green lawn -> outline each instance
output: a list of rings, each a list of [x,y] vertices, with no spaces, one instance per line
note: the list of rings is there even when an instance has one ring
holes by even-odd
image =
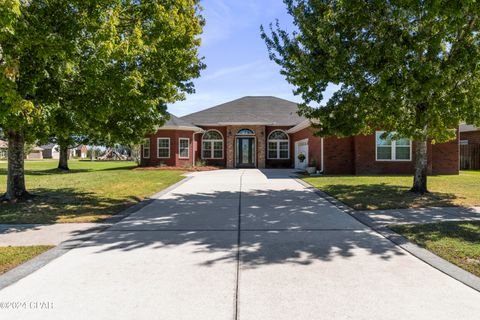
[[[57,161],[27,161],[25,165],[26,169],[26,181],[28,190],[36,195],[31,201],[17,204],[11,204],[1,203],[0,208],[0,223],[41,223],[94,222],[100,221],[113,215],[148,196],[157,192],[183,179],[181,171],[159,170],[131,170],[137,166],[132,162],[107,162],[69,161],[70,173],[56,171]],[[6,184],[6,163],[2,162],[0,166],[0,193],[5,192]]]
[[[391,226],[393,230],[403,235],[407,238],[441,257],[474,274],[480,277],[480,222],[445,222],[443,223],[416,225],[411,225]]]
[[[32,258],[52,248],[54,246],[19,246],[15,247],[0,247],[0,274],[4,273],[11,269]]]
[[[358,210],[438,206],[480,206],[480,171],[462,171],[460,175],[438,176],[428,176],[429,189],[431,193],[424,196],[420,196],[409,192],[413,180],[413,176],[336,176],[306,177],[302,179],[317,188],[333,196],[347,204],[351,207]]]

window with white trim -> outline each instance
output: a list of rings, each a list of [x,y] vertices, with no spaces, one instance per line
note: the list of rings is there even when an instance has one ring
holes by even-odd
[[[189,143],[190,139],[188,138],[179,138],[179,158],[186,159],[190,158],[189,157]]]
[[[145,138],[142,146],[143,150],[143,158],[150,158],[150,140],[149,138]]]
[[[223,149],[224,151],[223,142],[223,137],[219,131],[215,130],[209,130],[203,134],[202,139],[202,159],[223,159]]]
[[[157,141],[157,158],[170,158],[170,138],[158,138]]]
[[[284,132],[280,130],[275,130],[270,133],[268,137],[267,144],[267,159],[289,159],[289,150],[290,148],[289,143],[289,139],[288,135]]]
[[[385,132],[383,131],[376,131],[376,161],[411,161],[412,145],[411,140],[403,138],[395,139],[394,141],[393,137],[395,133],[391,133],[385,136],[383,136]]]

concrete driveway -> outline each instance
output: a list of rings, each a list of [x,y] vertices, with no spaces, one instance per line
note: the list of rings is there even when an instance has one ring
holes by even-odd
[[[0,319],[162,319],[243,319],[247,320],[274,319],[477,319],[480,312],[480,293],[451,278],[414,257],[299,184],[283,170],[253,170],[226,170],[197,173],[188,181],[95,237],[80,247],[72,250],[16,283],[0,291],[0,302],[49,302],[54,306],[47,310],[29,306],[15,310],[0,308]]]

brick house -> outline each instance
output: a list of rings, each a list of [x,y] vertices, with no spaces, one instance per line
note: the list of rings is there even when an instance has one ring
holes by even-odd
[[[473,144],[480,144],[480,128],[475,127],[471,125],[462,124],[459,129],[460,133],[460,144],[466,145]]]
[[[210,108],[179,118],[172,115],[171,119],[154,134],[146,137],[142,149],[142,166],[156,166],[162,164],[170,166],[185,166],[194,165],[199,158],[208,164],[229,168],[290,168],[303,169],[308,165],[314,165],[326,174],[413,174],[415,159],[415,152],[411,141],[407,139],[382,139],[382,130],[370,135],[361,135],[344,138],[331,137],[321,138],[314,136],[309,120],[297,115],[297,103],[274,97],[259,96],[261,97],[245,97]],[[458,138],[447,143],[428,146],[428,166],[430,174],[459,174],[459,146]],[[299,154],[304,154],[305,160],[299,160]]]

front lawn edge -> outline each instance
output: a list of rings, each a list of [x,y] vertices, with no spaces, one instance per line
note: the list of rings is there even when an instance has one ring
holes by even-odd
[[[479,292],[480,292],[480,278],[423,248],[390,229],[385,225],[375,221],[360,211],[355,210],[346,204],[323,191],[304,181],[296,176],[292,176],[297,182],[326,200],[361,223],[369,227],[384,237],[422,261],[428,264],[441,272],[466,285]]]

